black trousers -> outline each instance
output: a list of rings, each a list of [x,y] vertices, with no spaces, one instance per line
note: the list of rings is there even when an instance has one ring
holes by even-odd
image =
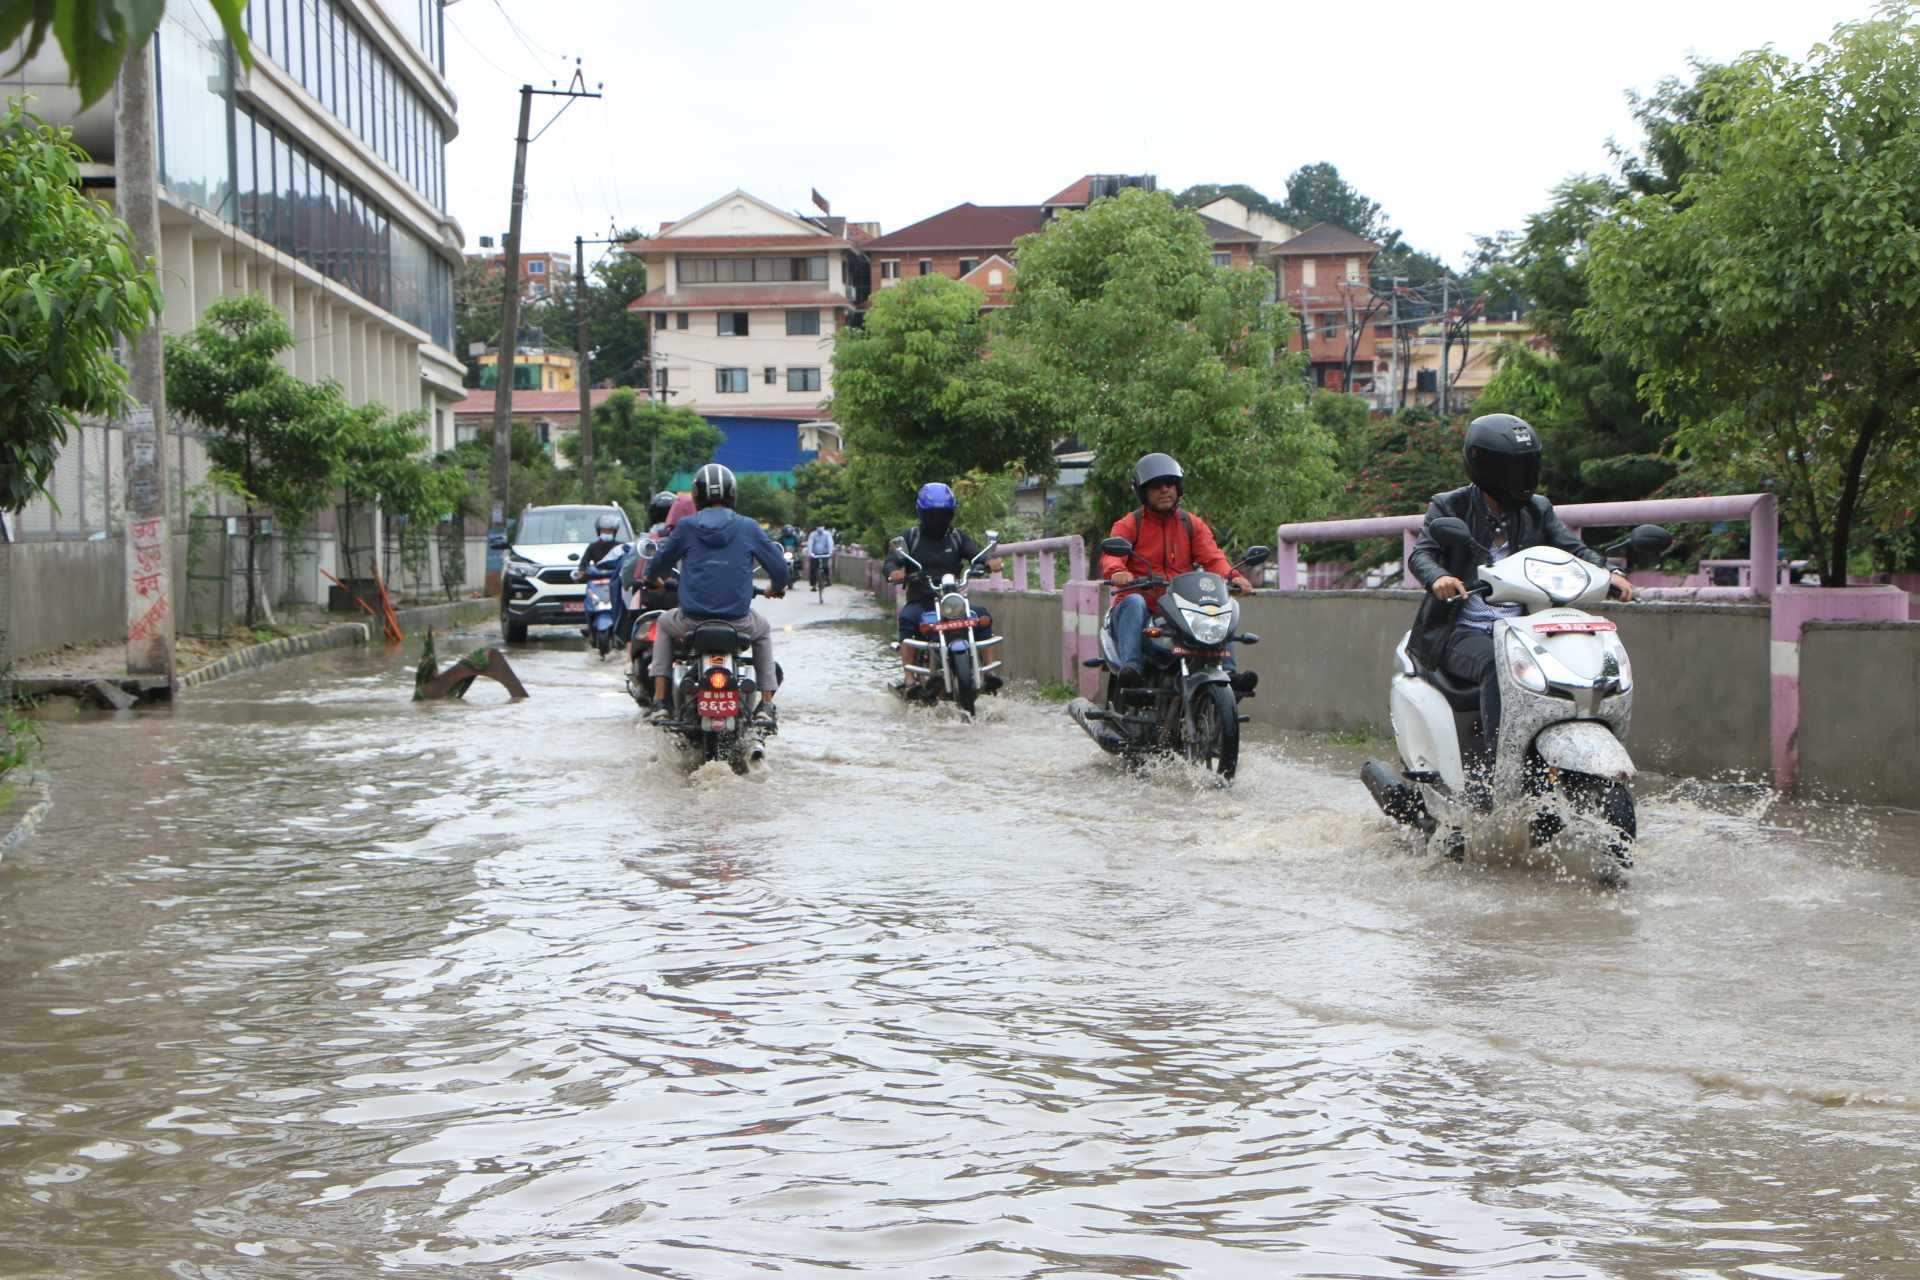
[[[1479,684],[1483,735],[1489,752],[1493,749],[1501,716],[1500,694],[1491,634],[1459,624],[1450,634],[1442,651],[1440,666],[1449,675],[1460,681]]]

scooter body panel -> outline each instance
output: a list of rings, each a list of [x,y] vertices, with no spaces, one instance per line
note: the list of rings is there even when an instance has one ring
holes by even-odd
[[[1534,740],[1534,747],[1543,762],[1550,767],[1618,782],[1627,782],[1635,775],[1635,767],[1624,745],[1609,726],[1599,721],[1564,721],[1546,726]]]
[[[1410,771],[1437,774],[1447,791],[1458,793],[1465,783],[1465,771],[1454,710],[1441,693],[1419,676],[1395,675],[1390,686],[1390,717],[1403,766]]]

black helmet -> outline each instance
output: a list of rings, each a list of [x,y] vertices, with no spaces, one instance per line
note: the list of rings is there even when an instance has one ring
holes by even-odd
[[[1184,493],[1183,471],[1178,462],[1169,455],[1162,453],[1151,453],[1140,458],[1135,466],[1133,474],[1133,487],[1139,501],[1144,505],[1146,501],[1145,492],[1148,487],[1157,482],[1170,479],[1174,481],[1179,492]]]
[[[654,495],[649,504],[648,511],[648,522],[650,526],[664,522],[677,495],[669,490],[662,490]]]
[[[695,475],[692,486],[692,495],[696,508],[703,509],[715,505],[734,507],[737,495],[737,483],[734,473],[728,468],[718,463],[709,463],[702,466]]]
[[[1464,446],[1465,469],[1470,480],[1484,492],[1491,495],[1507,510],[1530,503],[1538,484],[1541,462],[1541,449],[1537,432],[1521,418],[1508,414],[1491,414],[1474,419],[1467,428]]]

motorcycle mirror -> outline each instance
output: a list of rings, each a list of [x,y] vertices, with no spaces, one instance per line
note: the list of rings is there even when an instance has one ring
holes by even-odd
[[[1246,565],[1258,565],[1263,563],[1271,557],[1272,549],[1266,546],[1254,546],[1247,549],[1241,562]]]
[[[897,552],[904,551],[906,543],[903,537],[896,536],[891,539],[888,544],[889,550]]]
[[[1131,555],[1133,550],[1133,545],[1128,539],[1117,537],[1111,537],[1102,541],[1100,545],[1102,554],[1119,557],[1127,557]]]
[[[652,537],[643,537],[638,544],[638,551],[641,558],[651,559],[656,555],[659,549],[658,544]]]
[[[989,545],[997,544],[1000,536],[998,532],[990,529],[984,532],[986,540]]]
[[[1427,530],[1436,542],[1449,549],[1460,548],[1476,545],[1469,527],[1465,521],[1456,517],[1440,517],[1428,523]]]
[[[1657,557],[1665,553],[1673,544],[1673,536],[1666,528],[1652,524],[1643,524],[1634,528],[1629,536],[1629,548],[1633,554],[1647,558]]]

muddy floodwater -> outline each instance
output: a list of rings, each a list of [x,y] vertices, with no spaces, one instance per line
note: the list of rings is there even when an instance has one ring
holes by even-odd
[[[747,778],[663,762],[611,667],[557,635],[512,652],[530,702],[482,685],[467,706],[409,703],[416,649],[325,654],[198,688],[170,710],[47,725],[55,807],[37,836],[0,865],[0,1277],[1093,1277],[1901,1278],[1920,1274],[1920,817],[1888,811],[1772,804],[1758,791],[1657,782],[1643,792],[1640,866],[1627,890],[1417,854],[1377,816],[1340,748],[1256,739],[1224,796],[1177,768],[1131,777],[1100,756],[1054,703],[1000,698],[975,723],[894,703],[879,617],[842,590],[767,604],[789,682],[767,767]]]

